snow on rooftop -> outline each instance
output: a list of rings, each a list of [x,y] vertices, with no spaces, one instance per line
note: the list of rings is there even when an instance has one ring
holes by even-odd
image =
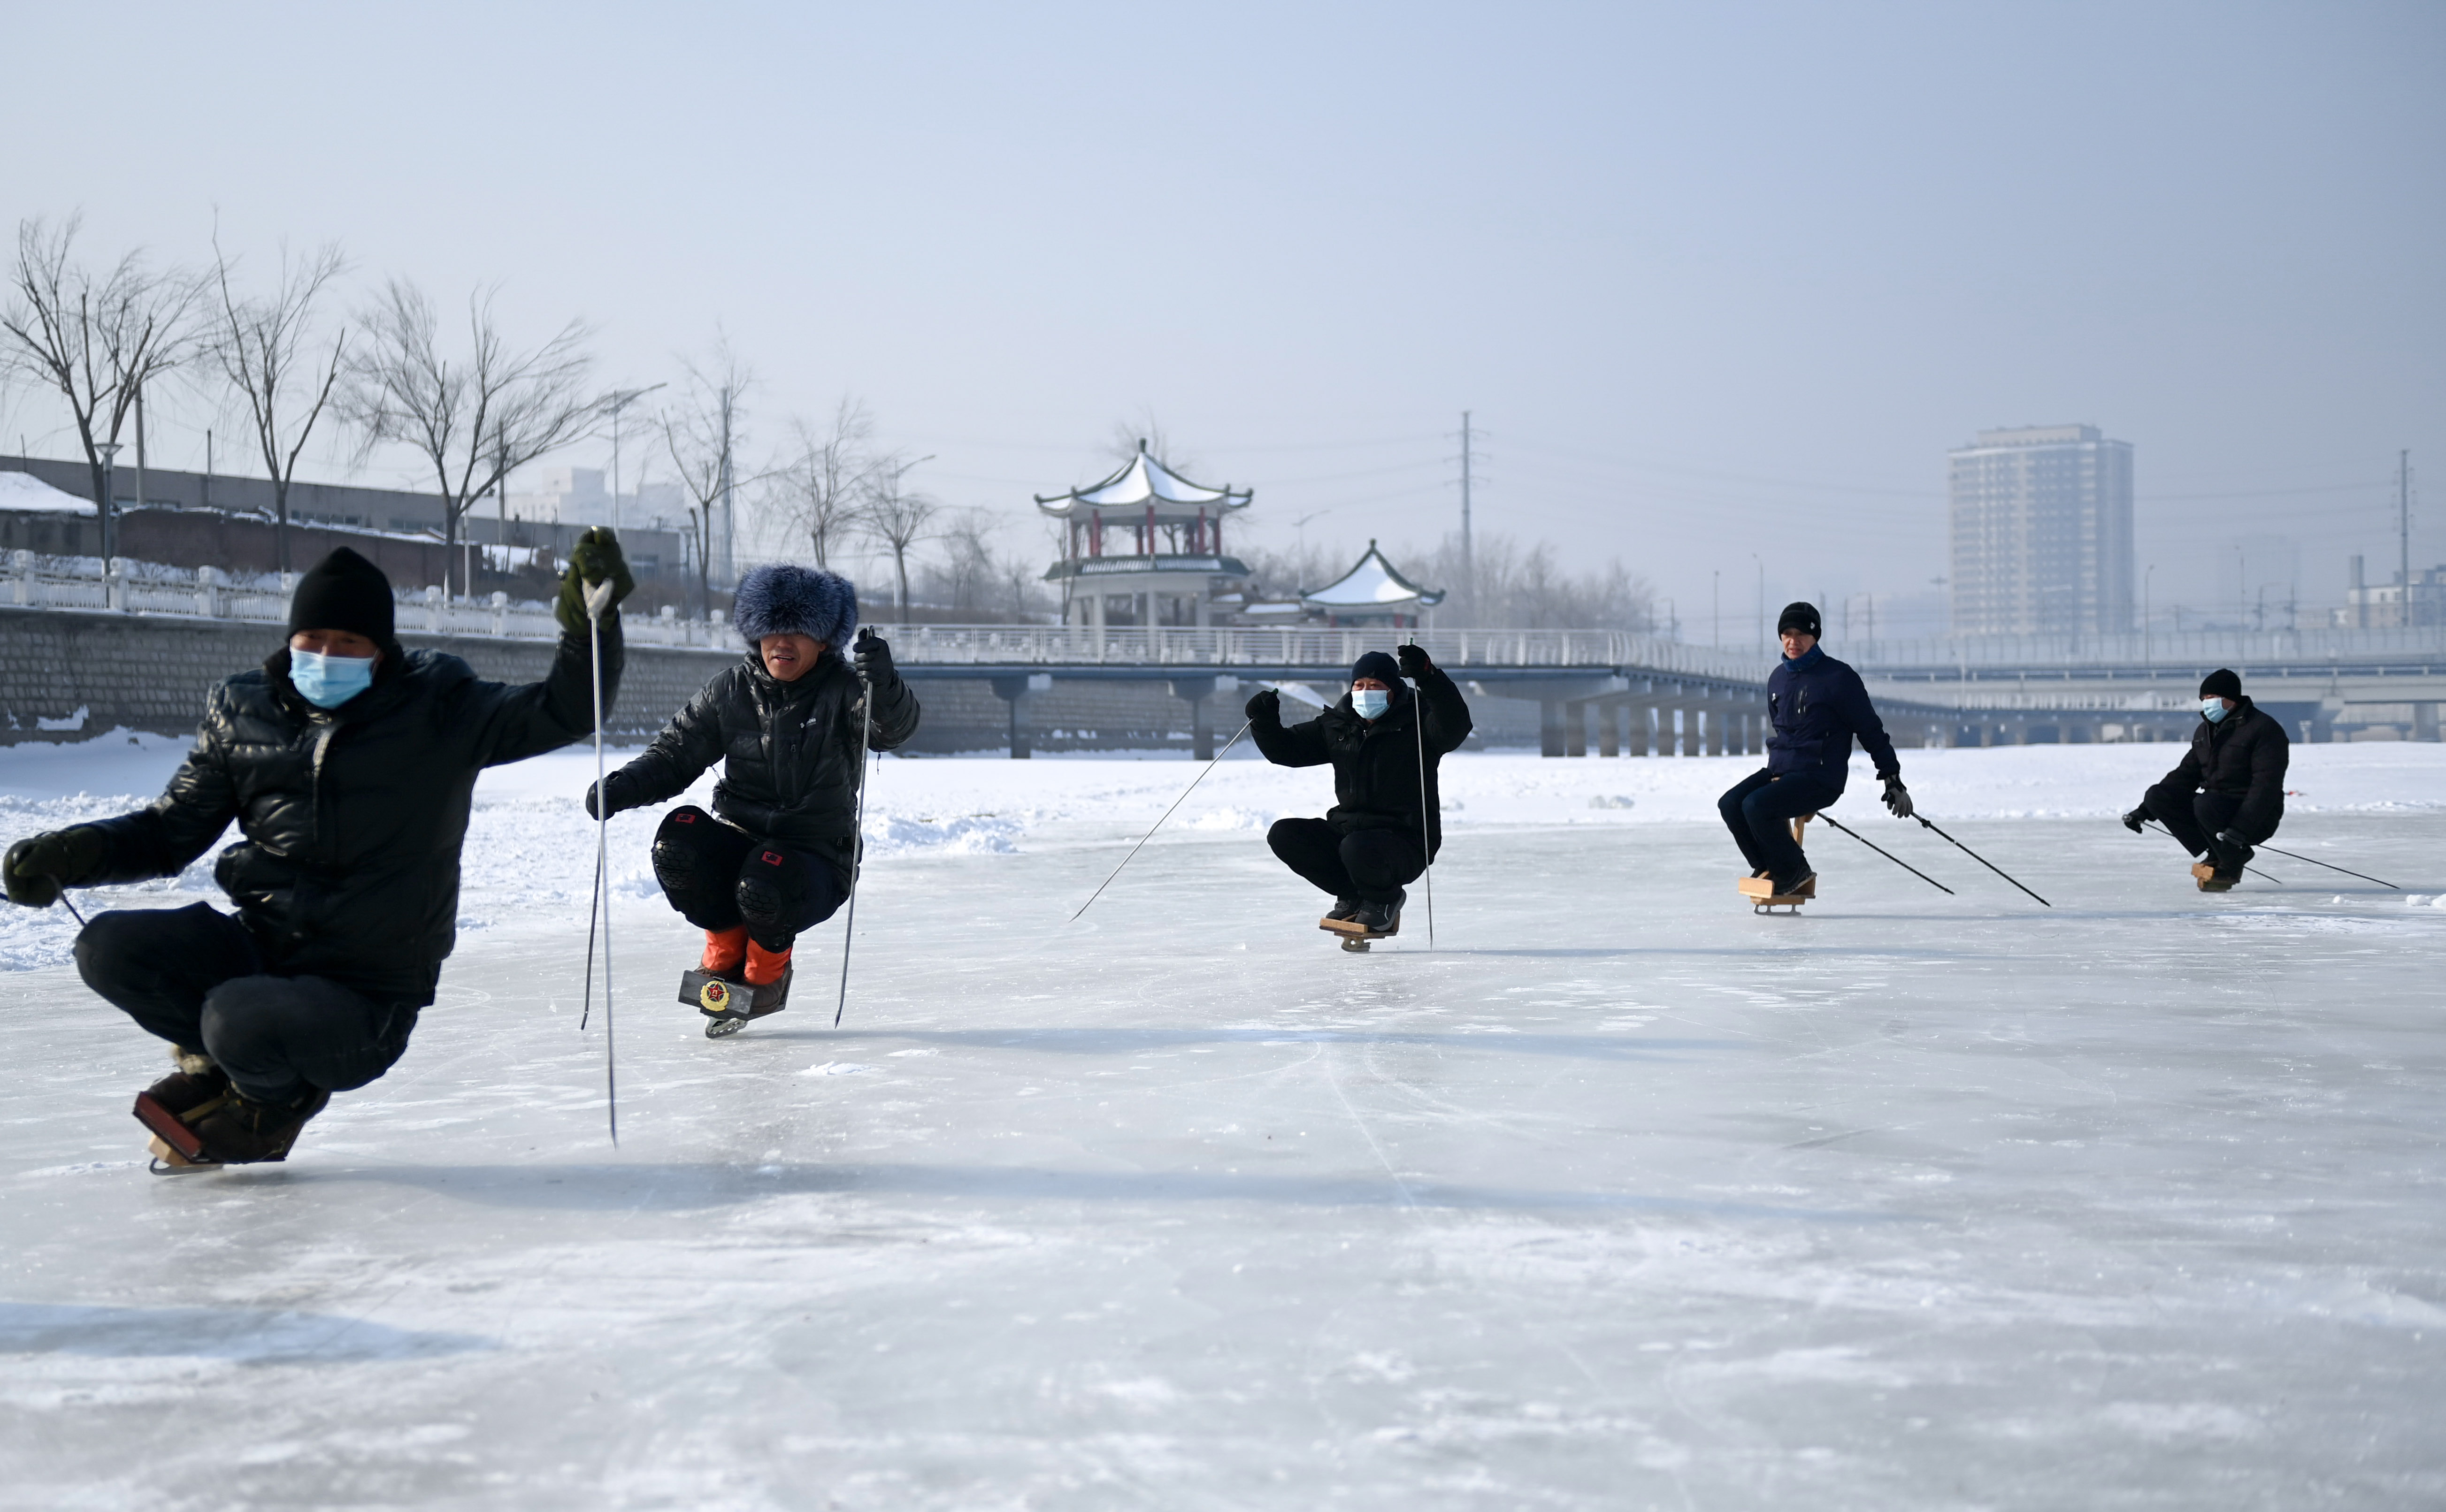
[[[1098,508],[1123,508],[1154,503],[1215,506],[1218,510],[1244,508],[1250,500],[1251,491],[1212,488],[1186,480],[1146,452],[1143,448],[1119,471],[1095,485],[1058,495],[1038,495],[1037,503],[1060,512],[1082,505]]]
[[[1382,554],[1373,539],[1366,553],[1343,578],[1328,586],[1302,594],[1304,603],[1320,607],[1378,608],[1417,604],[1432,606],[1441,601],[1443,593],[1422,589],[1402,577]]]
[[[90,516],[97,513],[92,501],[62,491],[25,472],[0,472],[0,511],[73,513]]]

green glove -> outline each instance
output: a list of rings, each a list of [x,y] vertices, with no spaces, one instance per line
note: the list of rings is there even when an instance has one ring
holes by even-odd
[[[84,885],[102,867],[107,850],[103,833],[88,825],[37,834],[16,842],[0,861],[0,876],[9,901],[25,906],[47,907],[57,901],[65,886]]]
[[[615,610],[618,604],[634,591],[635,583],[612,530],[594,526],[582,533],[573,549],[555,607],[555,617],[566,630],[583,633],[589,625],[584,597],[585,587],[610,579],[614,587],[610,607]]]

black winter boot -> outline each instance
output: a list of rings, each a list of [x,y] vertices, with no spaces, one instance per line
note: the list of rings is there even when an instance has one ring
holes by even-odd
[[[1349,896],[1338,897],[1333,907],[1325,915],[1326,919],[1346,921],[1352,919],[1363,905],[1362,900]]]
[[[1351,921],[1362,925],[1371,937],[1390,937],[1398,934],[1402,908],[1407,897],[1404,890],[1389,902],[1362,901],[1351,916]]]

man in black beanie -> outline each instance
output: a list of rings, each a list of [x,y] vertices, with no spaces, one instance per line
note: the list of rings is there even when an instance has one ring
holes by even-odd
[[[331,1094],[374,1081],[398,1059],[455,943],[460,852],[480,770],[559,748],[593,729],[590,641],[578,584],[612,580],[615,606],[634,586],[611,531],[592,529],[578,541],[563,582],[558,649],[546,680],[519,686],[482,681],[457,656],[404,649],[395,639],[391,586],[378,567],[343,547],[304,575],[294,589],[287,642],[256,670],[232,675],[211,692],[195,744],[160,800],[134,813],[21,839],[0,863],[10,902],[47,907],[65,888],[177,876],[236,822],[244,838],[221,852],[214,875],[236,907],[234,918],[207,905],[97,913],[78,937],[74,955],[85,984],[173,1047],[178,1070],[138,1095],[136,1111],[169,1168],[280,1159]],[[616,611],[602,621],[605,708],[616,690],[623,644]]]
[[[1818,644],[1820,622],[1815,606],[1797,601],[1784,607],[1777,627],[1784,657],[1767,680],[1771,727],[1766,766],[1728,790],[1720,800],[1720,812],[1749,864],[1752,879],[1771,879],[1776,896],[1797,897],[1814,884],[1815,873],[1790,830],[1790,820],[1832,805],[1844,792],[1854,737],[1871,757],[1884,788],[1883,800],[1897,818],[1913,813],[1911,799],[1900,777],[1898,758],[1858,675],[1851,666],[1826,655]]]
[[[2156,818],[2191,856],[2209,855],[2209,864],[2192,868],[2201,891],[2225,891],[2240,881],[2256,845],[2273,836],[2283,817],[2285,778],[2289,762],[2289,741],[2281,723],[2243,696],[2237,673],[2220,667],[2200,683],[2201,720],[2182,759],[2121,821],[2137,834],[2148,818]]]
[[[1270,762],[1293,767],[1332,764],[1338,802],[1324,818],[1283,818],[1269,831],[1269,845],[1287,867],[1337,899],[1325,921],[1353,924],[1362,939],[1398,934],[1406,883],[1420,876],[1441,842],[1436,782],[1440,756],[1459,747],[1473,727],[1466,702],[1450,678],[1433,665],[1422,646],[1404,644],[1395,657],[1377,650],[1362,655],[1353,665],[1349,694],[1314,719],[1288,728],[1281,723],[1279,693],[1268,687],[1245,705],[1253,740]],[[1404,675],[1416,682],[1415,694],[1402,682]]]

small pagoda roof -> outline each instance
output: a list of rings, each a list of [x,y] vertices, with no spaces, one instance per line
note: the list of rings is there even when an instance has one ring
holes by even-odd
[[[1401,612],[1421,607],[1431,607],[1442,602],[1445,591],[1425,589],[1408,580],[1384,557],[1372,538],[1368,550],[1350,570],[1333,584],[1300,594],[1303,607],[1312,611],[1340,615]]]
[[[1059,517],[1109,511],[1127,511],[1141,514],[1152,505],[1159,521],[1190,517],[1202,510],[1214,517],[1250,505],[1252,490],[1207,487],[1186,479],[1151,456],[1141,439],[1138,451],[1123,467],[1096,484],[1053,495],[1035,495],[1035,502],[1043,513]]]

